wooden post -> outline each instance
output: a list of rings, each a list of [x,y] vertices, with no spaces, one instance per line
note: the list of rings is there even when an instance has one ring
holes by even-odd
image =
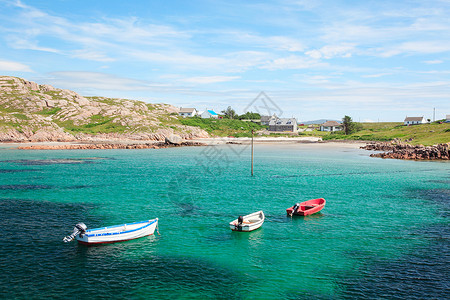
[[[252,133],[251,148],[251,176],[255,175],[254,174],[253,169],[253,160],[254,154],[253,139],[253,130],[252,128]]]

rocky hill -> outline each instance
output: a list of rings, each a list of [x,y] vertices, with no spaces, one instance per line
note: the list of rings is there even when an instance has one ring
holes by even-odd
[[[150,104],[141,101],[100,97],[84,97],[72,91],[55,88],[49,85],[42,85],[19,78],[7,76],[0,76],[0,142],[77,141],[130,140],[143,140],[164,141],[166,137],[176,133],[185,139],[208,137],[208,133],[196,127],[182,125],[178,120],[178,108],[165,104]]]

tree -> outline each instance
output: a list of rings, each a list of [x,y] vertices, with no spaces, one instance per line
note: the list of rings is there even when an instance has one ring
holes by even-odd
[[[261,117],[259,113],[247,112],[245,114],[238,116],[238,119],[243,120],[257,120],[255,119],[259,120]]]
[[[230,107],[232,106],[227,106],[229,107],[225,110],[221,111],[225,116],[225,118],[232,119],[236,118],[237,116],[236,112]]]
[[[357,131],[360,127],[358,123],[353,122],[351,117],[346,115],[342,120],[344,128],[344,131],[345,135],[348,135],[353,133]]]

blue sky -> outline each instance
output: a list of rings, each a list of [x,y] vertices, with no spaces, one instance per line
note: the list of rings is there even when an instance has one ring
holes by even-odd
[[[40,83],[73,90],[85,96],[102,96],[135,99],[153,103],[168,103],[176,106],[214,109],[219,112],[230,105],[240,113],[263,91],[282,112],[283,117],[296,117],[301,121],[320,119],[339,119],[348,114],[356,121],[402,121],[405,116],[423,116],[432,119],[436,107],[436,119],[444,118],[450,111],[450,0],[416,1],[316,1],[311,0],[249,1],[115,1],[24,0],[20,1],[0,0],[0,74],[22,77]]]

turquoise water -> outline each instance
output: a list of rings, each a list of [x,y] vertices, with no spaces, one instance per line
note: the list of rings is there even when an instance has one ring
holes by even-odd
[[[300,144],[275,146],[255,145],[255,177],[250,177],[250,149],[246,146],[229,146],[131,150],[18,151],[5,147],[0,148],[0,215],[1,235],[0,280],[4,298],[164,298],[311,299],[380,298],[386,299],[447,298],[449,291],[449,260],[450,164],[445,162],[420,162],[369,158],[369,152],[342,145]],[[91,228],[149,219],[159,217],[159,234],[129,242],[92,247],[62,242],[62,238],[70,233],[77,222],[84,222]],[[227,224],[236,217],[262,209],[267,218],[262,228],[250,233],[231,232]],[[306,217],[286,217],[285,209],[297,202],[319,197],[326,198],[327,204],[321,213]]]

